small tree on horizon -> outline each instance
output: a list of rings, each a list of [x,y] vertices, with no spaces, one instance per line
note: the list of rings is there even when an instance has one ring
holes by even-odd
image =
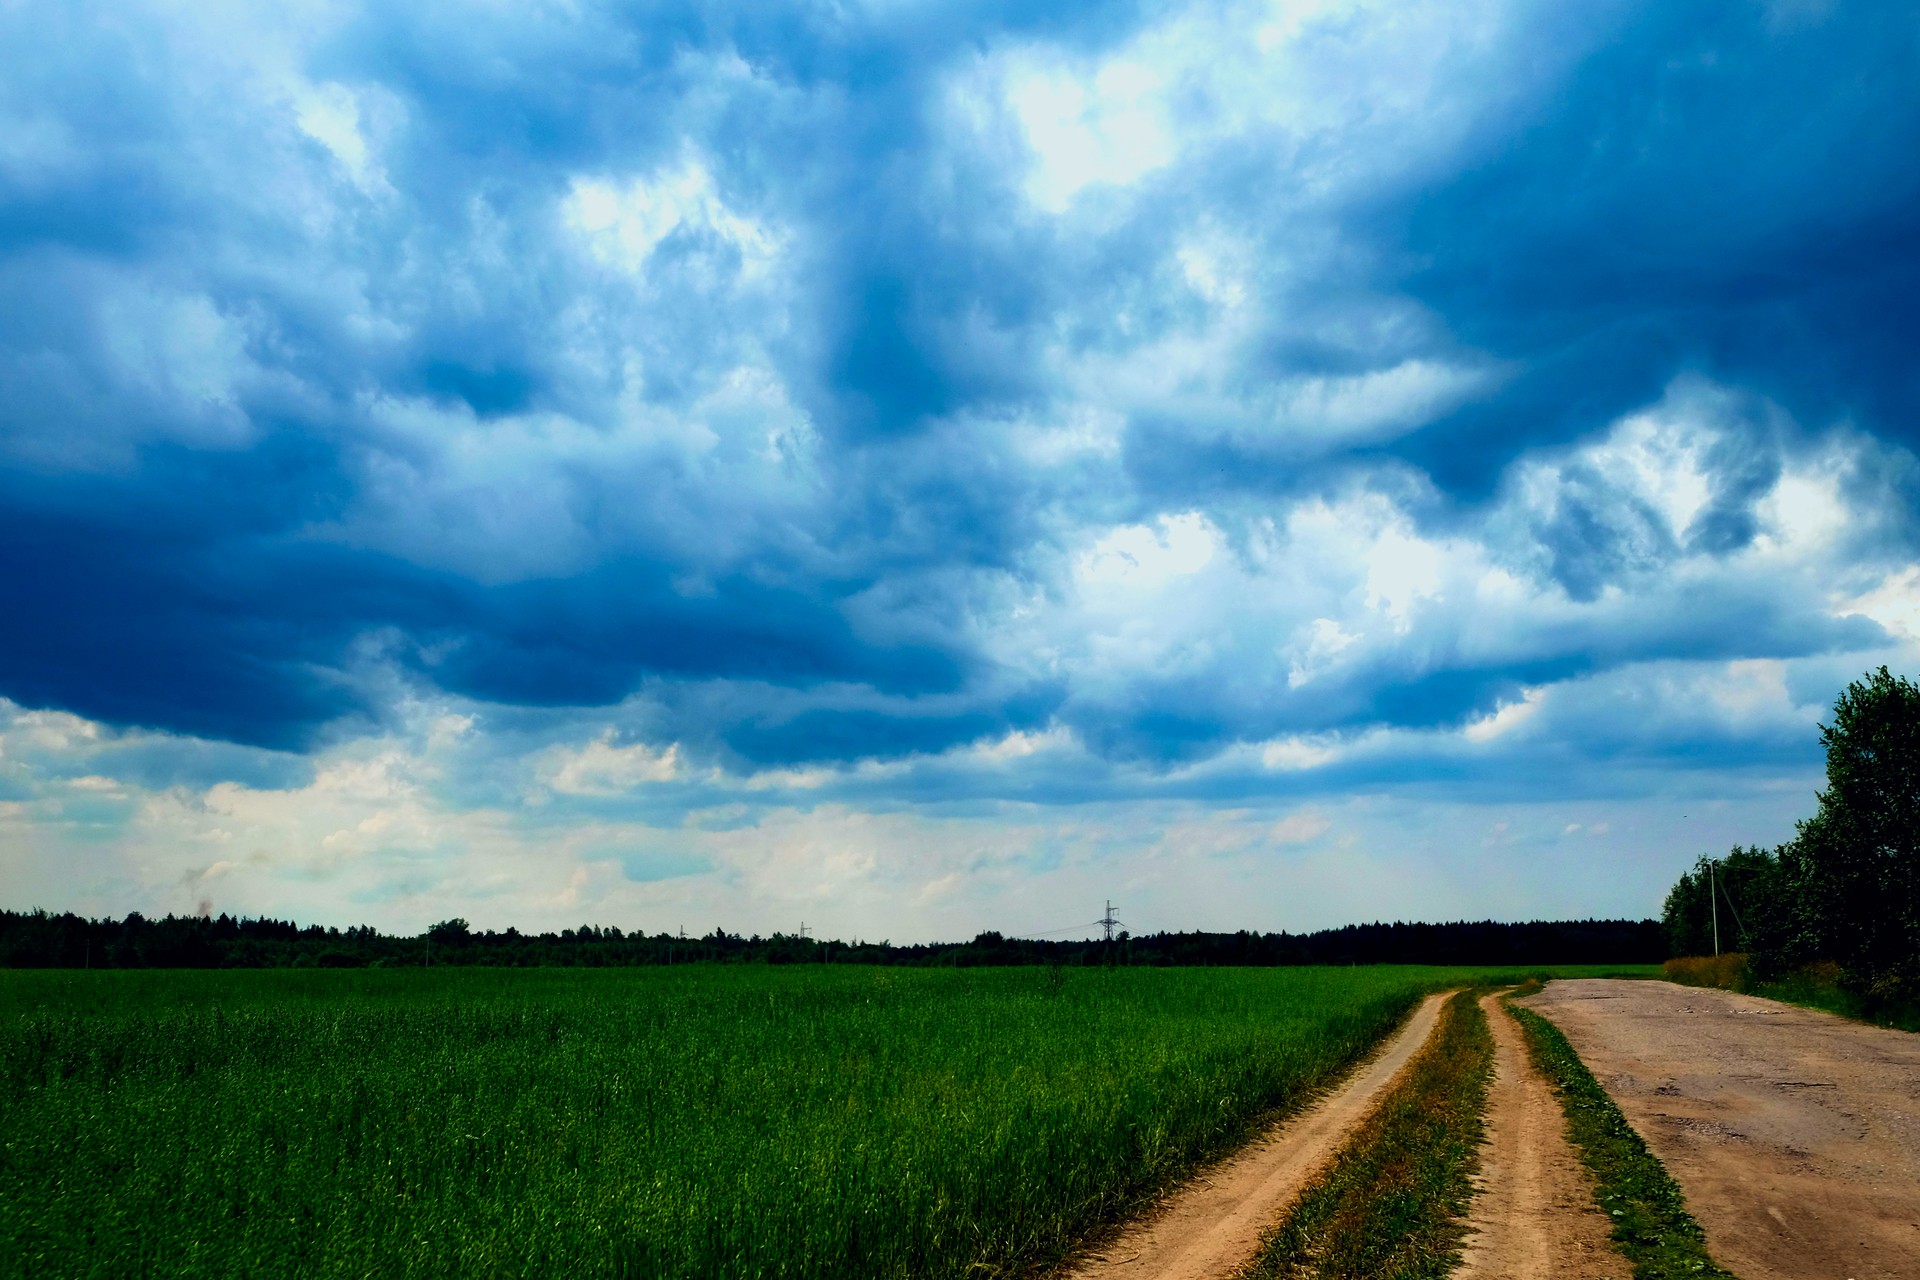
[[[445,947],[456,946],[466,942],[471,938],[470,926],[464,918],[454,918],[433,925],[427,932],[427,937],[432,943]]]

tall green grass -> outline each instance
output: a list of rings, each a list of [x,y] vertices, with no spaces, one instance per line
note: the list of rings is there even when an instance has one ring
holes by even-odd
[[[606,974],[98,975],[41,986],[16,975],[4,1060],[0,1252],[43,1274],[363,1274],[900,1275],[1001,1267],[1062,1248],[1077,1229],[1232,1137],[1258,1109],[1285,1103],[1359,1051],[1412,997],[1408,976],[1377,973],[935,973],[700,969]]]
[[[1436,969],[974,970],[694,968],[640,970],[10,973],[0,975],[0,1274],[83,1276],[250,1275],[780,1277],[993,1276],[1060,1255],[1079,1237],[1243,1136],[1267,1112],[1296,1105],[1369,1047],[1426,991],[1464,979]]]

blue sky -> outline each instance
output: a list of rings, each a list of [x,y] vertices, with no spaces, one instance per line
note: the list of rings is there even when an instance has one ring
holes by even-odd
[[[1063,929],[1114,899],[1135,928],[1308,928],[1360,919],[1644,914],[1698,852],[1787,838],[1820,781],[1816,724],[1842,685],[1872,665],[1920,668],[1920,90],[1920,20],[1900,5],[1755,2],[1103,4],[75,4],[32,0],[0,9],[0,456],[0,868],[7,904],[93,912],[223,910],[412,930],[454,914],[486,926],[792,930],[898,940]]]

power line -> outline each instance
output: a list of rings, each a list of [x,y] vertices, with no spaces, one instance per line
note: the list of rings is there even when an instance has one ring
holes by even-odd
[[[1742,946],[1747,945],[1748,939],[1746,930],[1726,882],[1724,875],[1718,878],[1718,892],[1726,901],[1734,917],[1740,936]]]
[[[1023,933],[1015,936],[1031,939],[1038,939],[1083,931],[1101,926],[1101,920],[1089,921],[1058,929],[1048,931]]]

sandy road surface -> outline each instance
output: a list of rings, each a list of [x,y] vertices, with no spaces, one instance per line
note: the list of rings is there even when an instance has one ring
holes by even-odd
[[[1489,1087],[1486,1118],[1487,1141],[1481,1152],[1481,1169],[1468,1216],[1469,1236],[1456,1280],[1627,1280],[1632,1267],[1609,1242],[1610,1222],[1595,1204],[1590,1178],[1570,1146],[1560,1103],[1529,1059],[1520,1028],[1492,995],[1481,1000],[1495,1043],[1495,1076]]]
[[[1428,996],[1405,1025],[1387,1040],[1385,1047],[1312,1106],[1258,1138],[1221,1163],[1208,1168],[1164,1200],[1154,1212],[1078,1260],[1062,1274],[1072,1280],[1222,1280],[1252,1260],[1262,1236],[1283,1209],[1333,1156],[1348,1133],[1379,1100],[1388,1085],[1432,1034],[1445,996]]]
[[[1746,1280],[1920,1280],[1920,1036],[1857,1024],[1827,1014],[1746,996],[1651,981],[1556,981],[1526,1002],[1557,1025],[1682,1188],[1717,1260]]]

